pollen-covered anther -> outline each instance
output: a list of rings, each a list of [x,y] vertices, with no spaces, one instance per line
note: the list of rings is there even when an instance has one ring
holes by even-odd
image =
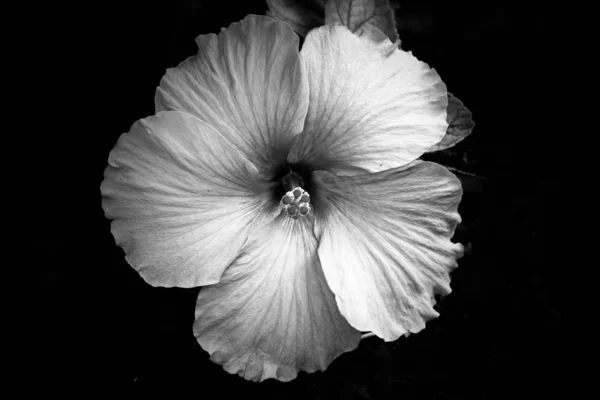
[[[281,198],[280,204],[283,208],[285,213],[290,217],[294,219],[305,216],[309,215],[311,209],[310,200],[310,194],[300,187],[297,187],[288,192]]]

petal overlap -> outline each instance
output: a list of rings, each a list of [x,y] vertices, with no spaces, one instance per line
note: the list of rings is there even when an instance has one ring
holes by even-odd
[[[342,177],[322,171],[315,173],[314,180],[320,194],[315,199],[315,231],[319,244],[318,252],[327,282],[334,293],[341,313],[355,329],[372,332],[389,342],[408,332],[415,333],[423,329],[427,320],[437,317],[438,313],[433,308],[436,294],[450,294],[450,271],[457,265],[456,261],[462,254],[462,245],[450,242],[460,218],[457,209],[462,193],[460,181],[445,168],[435,163],[416,161],[407,166],[374,174],[350,177]]]
[[[250,380],[260,381],[270,378],[286,381],[294,379],[299,371],[311,372],[325,369],[333,359],[343,352],[357,348],[361,334],[351,327],[340,314],[333,294],[327,285],[316,252],[317,244],[312,231],[312,224],[308,218],[295,221],[282,214],[277,219],[252,234],[238,259],[226,270],[218,284],[201,289],[197,302],[194,332],[200,345],[210,354],[213,361],[223,365],[224,369],[231,373],[236,373]]]
[[[223,271],[236,257],[246,241],[248,229],[263,220],[274,219],[273,208],[268,206],[268,184],[262,180],[256,168],[210,126],[193,116],[180,112],[158,112],[155,116],[137,121],[128,133],[122,135],[111,152],[101,187],[102,203],[106,216],[112,220],[111,231],[116,241],[125,250],[127,262],[149,283],[156,286],[171,286],[190,287],[214,283],[218,281]]]
[[[197,39],[198,54],[189,58],[176,67],[168,69],[156,92],[155,100],[156,110],[177,110],[189,113],[201,119],[216,129],[265,174],[269,175],[273,169],[284,161],[295,137],[301,132],[308,105],[308,85],[303,73],[298,50],[300,40],[289,25],[266,16],[251,15],[239,22],[233,24],[218,34],[199,35]]]
[[[341,174],[350,175],[362,172],[377,172],[405,165],[421,156],[426,150],[443,138],[447,127],[446,117],[447,97],[446,87],[436,72],[411,54],[396,48],[388,39],[378,42],[366,35],[359,37],[340,24],[313,29],[307,36],[300,54],[309,84],[309,106],[303,133],[298,139],[288,157],[288,162],[309,164],[315,169],[329,170]]]

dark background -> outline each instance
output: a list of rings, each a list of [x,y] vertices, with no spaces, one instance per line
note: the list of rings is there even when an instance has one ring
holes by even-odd
[[[191,333],[197,289],[150,288],[125,262],[122,250],[115,245],[101,207],[99,187],[109,152],[121,133],[126,132],[135,120],[154,114],[153,93],[165,71],[196,51],[194,37],[202,33],[216,32],[250,13],[265,14],[265,2],[232,3],[185,0],[173,0],[152,5],[148,2],[93,2],[61,8],[50,4],[36,10],[36,27],[24,53],[31,71],[28,79],[35,87],[32,119],[42,121],[45,129],[35,131],[36,203],[32,207],[36,234],[28,257],[36,271],[33,290],[36,307],[29,314],[36,326],[29,346],[32,358],[23,371],[41,391],[75,392],[85,398],[99,390],[111,390],[115,395],[164,393],[183,398],[348,399],[509,398],[555,392],[562,382],[560,363],[564,355],[560,334],[563,318],[557,291],[559,276],[555,252],[560,234],[551,216],[560,205],[559,169],[549,167],[556,148],[549,139],[552,97],[549,73],[544,71],[552,61],[543,8],[521,2],[454,2],[402,1],[396,17],[403,46],[436,69],[451,91],[472,110],[477,125],[473,134],[450,152],[428,158],[487,178],[465,180],[465,193],[460,210],[463,220],[455,238],[470,247],[452,276],[453,293],[438,303],[441,316],[420,333],[388,344],[375,337],[364,340],[356,351],[339,356],[324,373],[303,374],[289,384],[270,381],[257,384],[227,373],[210,361]]]

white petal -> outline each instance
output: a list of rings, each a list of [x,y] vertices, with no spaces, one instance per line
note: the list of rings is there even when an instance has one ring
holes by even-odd
[[[220,364],[230,373],[237,373],[249,380],[261,381],[272,377],[285,382],[294,379],[300,370],[308,372],[325,369],[331,361],[343,352],[357,348],[361,334],[352,328],[339,313],[333,294],[327,286],[316,252],[316,241],[308,218],[296,221],[282,215],[259,231],[254,232],[237,260],[226,270],[218,284],[201,289],[198,299],[194,331],[200,345],[211,354],[211,359]]]
[[[435,71],[409,53],[396,49],[387,38],[379,44],[369,38],[356,36],[343,26],[324,26],[310,31],[301,51],[301,58],[306,71],[310,91],[308,112],[303,133],[299,138],[288,158],[289,163],[308,163],[315,169],[325,169],[338,172],[361,169],[365,172],[376,172],[405,165],[416,159],[444,136],[447,126],[446,118],[447,96],[446,87]]]
[[[108,218],[112,219],[111,231],[116,241],[125,250],[127,262],[150,284],[160,286],[177,286],[190,287],[214,283],[218,281],[223,271],[236,257],[247,238],[247,231],[253,220],[259,221],[268,210],[264,194],[269,188],[257,178],[257,169],[246,160],[214,129],[193,116],[179,112],[160,112],[156,115],[136,122],[128,133],[123,134],[111,152],[101,187],[103,198],[102,205]]]
[[[215,128],[263,172],[270,173],[272,167],[284,161],[295,137],[301,132],[308,105],[308,85],[303,73],[298,51],[299,39],[289,25],[265,16],[250,15],[240,22],[233,24],[218,35],[211,34],[199,36],[196,40],[199,48],[197,55],[189,58],[176,67],[168,70],[157,89],[155,100],[156,110],[181,110],[196,116]]]
[[[434,294],[450,294],[450,270],[457,266],[456,261],[462,254],[462,245],[451,243],[451,238],[460,219],[457,210],[462,194],[460,183],[456,177],[445,168],[434,163],[416,161],[406,167],[377,173],[351,177],[340,177],[322,171],[314,174],[314,181],[318,195],[313,197],[315,204],[315,230],[319,243],[318,252],[328,284],[334,293],[341,312],[355,329],[372,332],[388,341],[394,340],[406,332],[417,332],[424,328],[426,321],[439,315],[433,308],[435,302]]]

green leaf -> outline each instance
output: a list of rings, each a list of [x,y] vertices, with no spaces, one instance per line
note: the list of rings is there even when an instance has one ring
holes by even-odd
[[[328,24],[340,23],[346,26],[353,32],[360,36],[367,34],[375,39],[382,40],[386,36],[399,47],[400,42],[396,27],[394,11],[390,5],[389,0],[328,0],[325,12],[325,23]],[[382,38],[381,32],[385,35]]]
[[[454,146],[468,136],[472,131],[475,125],[473,120],[471,111],[466,108],[460,100],[450,93],[448,93],[447,123],[449,124],[446,134],[440,142],[430,148],[427,152],[433,152],[447,149]]]
[[[269,8],[266,14],[276,19],[282,20],[287,23],[293,28],[295,32],[304,37],[312,29],[325,24],[325,8],[326,0],[266,0]]]

